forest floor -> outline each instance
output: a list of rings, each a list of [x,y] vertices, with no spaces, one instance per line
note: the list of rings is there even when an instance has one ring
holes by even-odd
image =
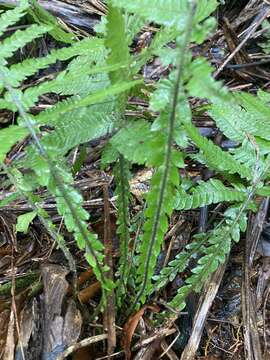
[[[71,285],[72,281],[66,261],[62,253],[37,220],[33,222],[27,235],[15,235],[14,228],[17,216],[28,210],[27,202],[15,202],[0,208],[0,359],[8,347],[16,350],[15,360],[23,359],[19,350],[21,345],[27,355],[26,360],[39,359],[43,338],[50,348],[55,348],[55,354],[50,354],[46,359],[60,359],[61,352],[67,347],[73,360],[94,359],[106,359],[106,336],[101,319],[94,316],[101,288],[85,262],[83,253],[77,248],[73,238],[64,231],[53,199],[48,198],[44,205],[63,234],[77,264],[80,309],[73,306],[65,306],[65,298],[72,295]],[[136,315],[139,325],[133,337],[133,359],[156,359],[159,355],[148,355],[157,348],[162,348],[165,353],[164,359],[188,359],[183,354],[196,352],[196,359],[241,359],[260,360],[254,357],[260,342],[262,358],[270,359],[270,224],[267,199],[260,200],[259,213],[250,216],[247,234],[233,249],[227,262],[209,282],[200,296],[190,295],[187,308],[181,319],[163,335],[148,330],[151,319],[151,307],[144,313],[144,308]],[[265,25],[270,14],[270,6],[266,0],[229,0],[219,7],[215,15],[218,21],[218,27],[214,35],[200,46],[193,49],[194,56],[204,55],[216,70],[215,77],[223,81],[227,88],[255,93],[259,89],[270,90],[270,28]],[[107,140],[103,138],[91,142],[87,149],[88,156],[74,178],[76,186],[83,194],[85,207],[94,221],[90,226],[102,239],[104,230],[104,185],[108,184],[109,192],[111,232],[114,243],[113,256],[117,258],[118,248],[114,202],[114,183],[111,171],[100,170],[100,152]],[[66,28],[77,36],[94,35],[94,27],[106,11],[106,7],[101,0],[74,1],[41,0],[40,4],[59,19]],[[170,229],[166,236],[169,251],[189,242],[191,235],[207,228],[212,212],[206,207],[198,211],[187,211],[181,214],[173,214],[170,223]],[[133,169],[133,177],[130,182],[132,193],[132,214],[139,214],[144,205],[143,196],[152,172],[148,169]],[[227,144],[215,127],[214,121],[209,116],[203,115],[193,118],[194,123],[205,136],[216,139],[226,149]],[[169,69],[165,68],[155,59],[142,69],[147,77],[157,81],[162,76],[167,76]],[[155,28],[148,26],[137,38],[133,51],[139,51],[150,43]],[[37,44],[34,50],[41,55],[56,46],[55,41],[49,37]],[[130,111],[129,116],[142,116],[148,104],[130,99],[134,111]],[[209,175],[203,170],[192,166],[188,171],[191,176],[205,178]],[[1,127],[11,121],[11,113],[0,112]],[[254,241],[259,243],[251,264],[249,261],[250,249]],[[49,337],[45,328],[54,321],[56,333]],[[124,360],[124,353],[119,345],[117,352],[111,358]],[[8,157],[12,158],[20,152],[20,143]],[[0,201],[8,195],[4,189],[0,194]],[[0,8],[11,2],[0,0]],[[72,348],[75,339],[80,350]],[[120,340],[122,328],[116,327]],[[15,330],[20,325],[19,340]],[[44,103],[52,101],[44,97]],[[84,338],[88,346],[81,344]],[[37,82],[42,79],[37,77],[33,81]],[[132,328],[124,331],[132,333]]]

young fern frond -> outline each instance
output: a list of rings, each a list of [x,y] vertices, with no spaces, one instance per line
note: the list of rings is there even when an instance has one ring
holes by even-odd
[[[131,312],[140,300],[144,302],[146,297],[151,290],[151,279],[153,275],[157,257],[163,238],[168,226],[168,216],[170,216],[173,209],[172,200],[174,192],[174,188],[179,182],[179,178],[177,166],[173,161],[172,156],[172,148],[178,99],[180,85],[184,67],[186,52],[191,33],[192,23],[196,7],[192,3],[188,12],[188,16],[186,22],[186,29],[183,41],[181,45],[176,79],[172,95],[172,102],[170,112],[168,119],[168,131],[165,146],[165,153],[163,165],[159,167],[151,182],[151,190],[147,197],[147,208],[145,212],[146,220],[143,228],[144,232],[141,244],[138,260],[138,268],[136,281],[138,285],[138,292],[131,306]]]
[[[128,275],[129,273],[131,261],[129,253],[129,247],[130,235],[129,230],[130,226],[129,209],[130,194],[129,183],[130,174],[129,171],[128,163],[121,154],[114,168],[114,173],[116,185],[115,194],[117,197],[117,226],[118,224],[117,232],[119,235],[120,241],[120,245],[119,274],[119,279],[117,293],[118,294],[117,299],[120,307],[122,299],[127,292]]]

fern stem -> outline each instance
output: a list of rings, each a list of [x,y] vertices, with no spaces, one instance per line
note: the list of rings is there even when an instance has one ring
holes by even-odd
[[[120,287],[122,286],[126,293],[126,284],[128,280],[126,276],[128,257],[128,246],[129,238],[128,227],[129,223],[128,218],[128,210],[127,212],[128,205],[126,197],[126,188],[125,184],[127,180],[126,181],[125,172],[125,161],[124,157],[120,154],[119,159],[119,169],[120,191],[120,195],[121,199],[120,200],[122,203],[122,213],[123,217],[122,218],[124,227],[122,240],[123,242],[122,251],[123,249],[121,256],[122,256],[122,260],[121,265],[122,265],[120,282]]]
[[[58,188],[68,207],[73,218],[74,222],[78,228],[85,242],[87,248],[89,252],[95,261],[97,269],[100,274],[101,281],[105,284],[105,277],[101,265],[100,265],[94,250],[91,245],[89,241],[88,236],[77,215],[76,210],[69,196],[69,195],[65,189],[57,170],[51,160],[45,149],[41,143],[31,122],[28,117],[14,90],[9,84],[4,73],[0,69],[0,78],[6,88],[9,92],[17,108],[20,115],[24,121],[27,128],[34,141],[37,148],[40,154],[47,162],[52,176]]]
[[[163,204],[165,192],[166,190],[171,160],[172,147],[173,141],[175,123],[176,115],[176,110],[178,102],[180,84],[184,68],[185,58],[186,53],[190,39],[192,31],[192,26],[193,18],[195,14],[196,4],[193,0],[191,3],[189,16],[187,22],[183,43],[179,50],[180,54],[177,68],[177,72],[176,79],[173,91],[173,97],[170,114],[168,126],[168,136],[165,156],[165,160],[164,171],[161,179],[160,188],[154,220],[152,229],[151,236],[148,248],[145,266],[145,270],[142,283],[141,288],[129,310],[129,314],[132,313],[144,293],[148,281],[149,273],[149,269],[150,261],[155,243],[160,220],[161,212]]]

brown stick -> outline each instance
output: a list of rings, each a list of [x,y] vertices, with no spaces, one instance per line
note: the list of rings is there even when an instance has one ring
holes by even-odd
[[[111,231],[110,212],[110,206],[109,199],[108,186],[107,184],[103,186],[104,202],[104,242],[105,264],[109,269],[106,275],[113,281],[113,274],[112,241]],[[112,292],[108,295],[107,300],[107,306],[104,312],[104,322],[103,320],[105,330],[108,332],[108,339],[107,343],[108,343],[107,353],[109,357],[109,359],[116,345],[115,315],[115,297],[113,289]]]

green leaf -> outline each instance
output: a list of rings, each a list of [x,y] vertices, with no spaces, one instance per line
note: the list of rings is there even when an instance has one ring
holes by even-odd
[[[18,22],[25,14],[29,6],[28,2],[25,0],[20,0],[20,5],[15,7],[15,9],[9,10],[4,12],[0,17],[0,36],[3,35],[4,31],[9,27]]]
[[[32,211],[18,216],[16,226],[16,231],[19,232],[23,232],[25,235],[28,231],[29,226],[35,217],[36,217],[37,213],[36,211]]]

